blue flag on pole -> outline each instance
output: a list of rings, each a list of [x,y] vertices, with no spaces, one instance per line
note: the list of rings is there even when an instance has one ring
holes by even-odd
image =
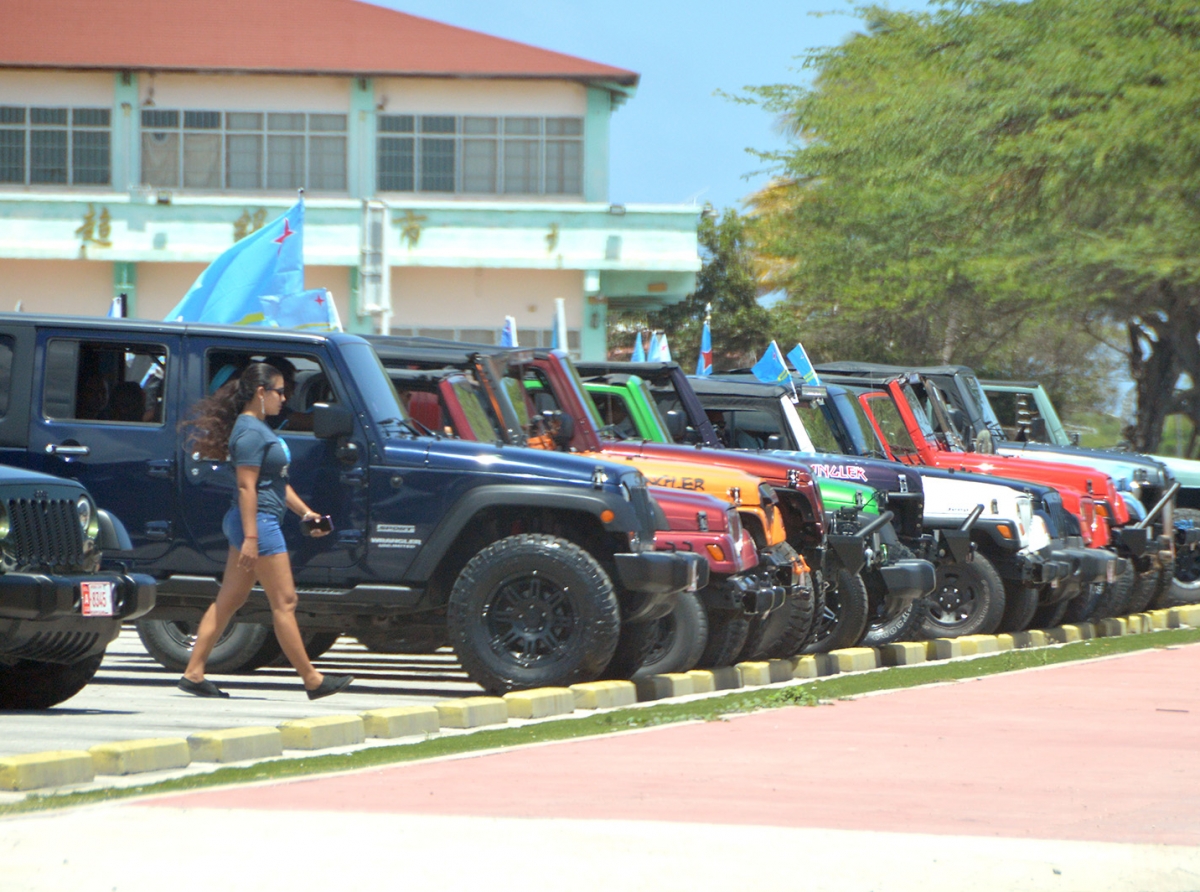
[[[650,341],[647,350],[647,361],[655,362],[659,361],[659,335],[657,331],[652,331]]]
[[[304,205],[302,198],[289,211],[232,245],[204,270],[180,302],[165,318],[169,321],[196,321],[214,323],[252,325],[273,325],[265,310],[263,297],[274,297],[278,307],[280,299],[295,296],[304,291],[303,246]]]
[[[661,335],[658,346],[658,361],[663,362],[671,362],[672,358],[668,341],[668,337],[665,331]]]
[[[710,328],[709,321],[704,321],[699,353],[697,362],[696,375],[702,377],[706,377],[711,375],[713,370],[712,357],[712,349]]]
[[[764,354],[752,368],[752,372],[761,382],[773,384],[781,384],[790,381],[790,374],[785,363],[783,354],[775,341],[772,341]]]
[[[646,362],[646,354],[643,346],[642,335],[640,331],[636,335],[631,361],[636,362]]]
[[[820,386],[820,379],[800,342],[787,354],[787,358],[800,376],[804,384],[815,386]]]

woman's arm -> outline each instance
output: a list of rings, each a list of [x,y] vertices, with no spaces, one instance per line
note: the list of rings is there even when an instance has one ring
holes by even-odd
[[[258,556],[257,507],[257,484],[260,468],[256,466],[236,466],[236,474],[238,493],[238,502],[245,538],[241,551],[243,557],[253,560]]]

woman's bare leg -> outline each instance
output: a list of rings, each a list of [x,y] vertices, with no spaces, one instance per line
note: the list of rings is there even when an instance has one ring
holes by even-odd
[[[255,570],[238,567],[240,552],[230,547],[222,584],[216,599],[205,612],[198,627],[197,637],[183,676],[194,682],[204,681],[206,663],[217,641],[236,612],[246,601],[255,581]]]
[[[306,689],[313,690],[321,684],[324,676],[314,668],[307,654],[295,617],[295,609],[298,601],[288,553],[258,557],[256,570],[258,578],[265,591],[272,610],[275,633],[282,650],[303,680]]]

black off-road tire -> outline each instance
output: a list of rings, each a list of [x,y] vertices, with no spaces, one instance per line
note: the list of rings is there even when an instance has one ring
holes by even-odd
[[[1056,627],[1061,623],[1070,603],[1069,600],[1059,602],[1049,605],[1038,607],[1028,628],[1037,629],[1044,629]]]
[[[1086,621],[1090,619],[1101,619],[1124,615],[1127,611],[1136,578],[1136,574],[1130,562],[1126,562],[1126,569],[1110,583],[1106,582],[1100,595],[1093,607],[1089,616],[1080,616],[1077,621]],[[1068,621],[1075,621],[1070,607],[1067,614]]]
[[[340,637],[340,633],[332,632],[301,632],[306,652],[310,661],[314,661],[331,649]],[[265,641],[263,651],[258,655],[258,659],[269,653],[274,656],[268,661],[258,666],[281,667],[289,667],[290,663],[279,644],[276,636],[271,635],[268,641],[274,641],[274,648],[268,648]]]
[[[869,601],[867,590],[859,574],[852,574],[843,568],[839,568],[834,578],[834,584],[825,587],[823,600],[817,599],[822,609],[813,622],[813,631],[801,651],[807,654],[824,653],[831,650],[852,647],[860,641],[866,629],[868,621]]]
[[[878,647],[897,641],[910,641],[918,638],[920,625],[928,608],[924,598],[917,599],[893,616],[887,616],[886,587],[881,574],[876,570],[864,576],[864,581],[868,588],[870,609],[867,627],[860,642],[863,646]],[[888,556],[897,560],[911,559],[915,556],[906,546],[897,543],[888,545]]]
[[[599,676],[606,680],[628,680],[633,678],[649,657],[657,639],[657,621],[625,623],[621,625],[617,646],[612,657]]]
[[[275,642],[274,630],[269,626],[255,623],[230,623],[217,642],[206,665],[206,671],[216,674],[238,673],[264,664],[255,664],[268,638]],[[160,620],[139,620],[136,624],[138,634],[148,653],[165,668],[181,672],[186,668],[194,642],[197,623]]]
[[[1038,609],[1039,597],[1038,587],[1004,579],[1005,599],[1005,608],[998,631],[1008,633],[1023,631],[1029,627]]]
[[[715,668],[731,666],[735,664],[745,644],[750,625],[750,617],[742,612],[730,610],[713,610],[708,613],[708,627],[707,644],[697,664],[699,668]]]
[[[936,565],[937,587],[929,597],[930,609],[921,626],[922,634],[929,638],[954,637],[975,634],[992,634],[998,629],[1005,612],[1005,596],[1003,582],[992,564],[983,555],[975,554],[970,561]]]
[[[102,653],[69,665],[25,660],[9,665],[0,664],[0,709],[47,709],[76,695],[91,681],[101,664],[104,654]]]
[[[683,592],[679,596],[674,610],[665,617],[648,624],[653,627],[652,645],[640,668],[633,674],[634,678],[667,673],[686,672],[696,667],[707,645],[709,626],[706,610],[695,593]]]
[[[1168,571],[1160,567],[1156,566],[1146,572],[1137,574],[1135,579],[1127,608],[1129,614],[1141,613],[1148,609],[1160,592],[1169,588],[1170,582]]]
[[[619,607],[610,578],[592,555],[565,539],[543,534],[520,534],[494,542],[471,558],[458,576],[448,599],[447,620],[450,643],[471,679],[491,693],[546,686],[566,686],[599,678],[616,650],[621,628]]]
[[[760,660],[791,657],[799,653],[810,636],[815,622],[815,600],[813,591],[806,587],[789,596],[782,605],[769,613],[765,618],[758,616],[751,618],[746,640],[739,660]]]
[[[1156,599],[1156,607],[1163,608],[1183,604],[1200,603],[1200,550],[1190,550],[1176,553],[1171,583],[1168,589]],[[1200,527],[1200,509],[1176,508],[1174,512],[1175,519],[1188,519]]]
[[[1108,584],[1104,582],[1095,582],[1086,586],[1076,595],[1068,600],[1066,608],[1060,620],[1061,623],[1073,624],[1088,621],[1094,616],[1098,605],[1104,595]]]

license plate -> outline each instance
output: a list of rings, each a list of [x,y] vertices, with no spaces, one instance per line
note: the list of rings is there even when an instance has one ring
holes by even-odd
[[[114,612],[113,597],[113,582],[108,582],[80,582],[81,592],[81,611],[84,616],[112,616]]]
[[[1106,575],[1108,583],[1114,583],[1116,576],[1116,562],[1110,560],[1107,564],[1107,570]]]

